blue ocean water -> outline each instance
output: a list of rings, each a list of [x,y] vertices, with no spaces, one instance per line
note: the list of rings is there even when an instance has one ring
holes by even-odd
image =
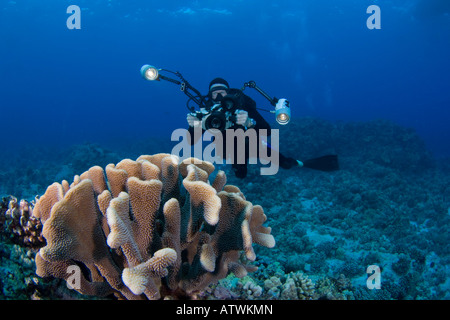
[[[308,158],[330,150],[339,152],[342,170],[333,173],[304,170],[281,170],[276,176],[262,177],[251,167],[247,180],[237,180],[228,169],[228,181],[239,186],[250,201],[263,206],[278,244],[274,250],[258,249],[259,271],[252,278],[264,291],[263,299],[290,297],[263,284],[274,274],[284,281],[290,272],[304,272],[316,281],[321,275],[336,280],[341,291],[332,294],[360,299],[450,299],[450,256],[448,228],[450,221],[450,129],[450,2],[445,0],[294,0],[272,1],[241,0],[191,1],[122,0],[70,1],[0,0],[0,107],[2,123],[2,157],[0,161],[0,196],[13,195],[31,200],[53,182],[68,179],[94,165],[101,165],[142,154],[165,151],[173,129],[186,128],[187,98],[177,85],[166,81],[150,82],[143,79],[139,71],[144,64],[181,72],[191,85],[206,94],[209,82],[216,77],[223,77],[236,89],[252,79],[271,96],[290,99],[293,119],[290,124],[280,127],[281,147],[286,154]],[[30,298],[29,292],[47,287],[39,281],[33,288],[34,262],[20,245],[10,249],[9,234],[0,229],[0,299],[13,297]],[[376,263],[383,267],[383,291],[368,291],[366,287],[366,266]],[[80,29],[68,29],[67,22],[72,15],[66,11],[73,4],[81,9]],[[380,29],[369,29],[367,23],[371,16],[366,10],[373,5],[380,9]],[[271,108],[267,100],[251,89],[245,89],[261,108]],[[27,265],[17,275],[17,281],[8,276],[18,266]],[[269,122],[275,122],[272,113],[261,113]],[[3,201],[0,208],[4,214],[8,205]],[[238,281],[234,280],[233,290],[239,291]],[[22,290],[24,282],[29,290]]]
[[[450,156],[450,131],[447,124],[450,117],[450,58],[450,22],[448,1],[396,1],[281,1],[82,1],[3,1],[0,5],[0,70],[2,81],[0,88],[0,101],[5,147],[40,143],[64,145],[86,141],[101,142],[122,138],[126,140],[149,135],[166,135],[176,128],[185,128],[186,98],[173,83],[148,83],[139,76],[140,65],[146,64],[181,72],[190,83],[205,94],[210,79],[219,76],[227,79],[232,86],[240,88],[246,81],[253,80],[271,95],[291,100],[293,117],[316,116],[331,120],[356,120],[389,119],[402,125],[415,128],[437,156]],[[66,12],[69,4],[81,7],[81,29],[68,30],[66,22],[70,15]],[[381,29],[367,29],[366,22],[370,15],[366,11],[370,5],[378,5],[381,10]],[[262,108],[268,103],[257,94],[250,93]]]

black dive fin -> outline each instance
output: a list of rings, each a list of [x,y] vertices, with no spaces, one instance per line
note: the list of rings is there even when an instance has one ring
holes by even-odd
[[[322,171],[332,171],[339,170],[339,166],[338,157],[337,155],[326,155],[324,156],[303,161],[302,160],[303,166],[303,167]]]

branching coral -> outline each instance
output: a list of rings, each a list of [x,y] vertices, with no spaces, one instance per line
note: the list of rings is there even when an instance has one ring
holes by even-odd
[[[316,299],[315,286],[314,284],[307,276],[300,272],[295,272],[297,273],[290,272],[286,277],[284,284],[279,277],[273,276],[268,279],[264,280],[264,286],[267,291],[268,299],[295,300],[299,299],[302,300],[307,300]]]
[[[31,215],[33,208],[34,202],[30,202],[23,199],[19,201],[16,197],[10,196],[3,199],[2,204],[1,216],[0,218],[2,227],[9,237],[14,243],[33,248],[38,248],[44,245],[45,241],[41,235],[42,225],[40,220]]]
[[[124,159],[116,165],[110,163],[105,170],[97,166],[74,178],[74,182],[70,186],[67,181],[52,184],[36,204],[32,214],[43,222],[43,233],[48,244],[36,255],[37,274],[41,276],[52,276],[69,280],[68,267],[76,265],[83,271],[77,290],[84,294],[102,296],[113,293],[120,298],[133,299],[154,299],[174,297],[195,297],[197,292],[231,272],[240,277],[256,269],[241,260],[240,256],[243,251],[247,260],[254,261],[256,257],[252,246],[253,242],[271,248],[276,244],[269,228],[262,225],[267,220],[262,208],[247,201],[237,187],[226,184],[226,175],[220,170],[211,184],[209,179],[215,168],[212,164],[192,158],[179,162],[178,158],[167,154],[157,154],[150,156],[141,156],[135,161]]]

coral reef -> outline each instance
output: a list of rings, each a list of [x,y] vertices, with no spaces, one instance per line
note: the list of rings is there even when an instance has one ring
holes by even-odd
[[[249,166],[249,176],[243,180],[236,179],[228,166],[215,166],[227,173],[227,184],[239,185],[240,192],[227,186],[224,191],[242,195],[263,207],[277,244],[273,249],[254,245],[255,261],[250,262],[257,270],[246,276],[233,267],[240,279],[229,269],[217,283],[212,283],[189,295],[201,299],[246,299],[250,300],[285,299],[450,299],[450,264],[448,227],[450,223],[450,168],[448,159],[435,159],[430,156],[419,136],[409,129],[384,121],[333,123],[319,119],[292,119],[288,130],[280,130],[283,151],[302,160],[329,152],[338,152],[342,169],[331,174],[306,169],[280,170],[276,176],[260,176],[258,166]],[[100,158],[98,164],[116,163],[115,159],[136,158],[142,150],[166,150],[159,140],[144,142],[136,140],[132,146],[129,142],[114,145],[114,154],[94,144],[68,147],[71,152],[28,147],[24,152],[16,152],[0,159],[2,166],[0,189],[3,196],[13,194],[33,207],[36,194],[43,194],[51,182],[72,179],[75,173],[89,169],[95,159]],[[107,173],[107,188],[113,194],[105,199],[94,194],[105,242],[112,229],[108,223],[108,202],[115,198],[109,211],[117,238],[111,237],[111,244],[129,239],[116,249],[108,248],[120,273],[127,268],[127,282],[138,289],[142,274],[165,273],[158,261],[162,260],[159,254],[150,262],[162,245],[163,234],[178,234],[166,222],[163,203],[167,203],[167,210],[176,207],[170,197],[177,198],[180,204],[188,201],[187,165],[181,165],[178,195],[166,196],[171,180],[162,180],[163,174],[157,177],[164,186],[159,211],[155,218],[156,241],[152,241],[148,257],[144,254],[135,266],[128,265],[128,252],[132,258],[133,241],[142,247],[141,237],[133,231],[140,219],[134,219],[134,203],[126,183],[124,188],[111,184]],[[0,204],[0,274],[0,299],[89,299],[93,298],[68,289],[65,280],[36,276],[35,256],[39,247],[28,246],[9,229],[12,215],[5,216],[14,197],[6,197]],[[166,246],[181,254],[182,263],[177,274],[185,276],[176,282],[182,289],[170,290],[168,279],[179,262],[167,267],[167,277],[156,276],[152,282],[159,285],[161,296],[186,295],[182,288],[193,283],[186,277],[198,275],[200,269],[206,277],[214,266],[214,250],[223,250],[212,237],[220,222],[214,226],[202,229],[209,237],[198,239],[197,251],[181,247],[184,242],[176,242]],[[381,270],[381,290],[369,290],[366,285],[368,265],[379,265]],[[80,268],[85,278],[93,282],[98,280],[96,266],[72,259]],[[195,220],[209,226],[202,212],[193,210],[191,226],[197,227]],[[128,216],[121,217],[122,202],[126,197],[125,192],[130,200]],[[244,240],[241,236],[239,261],[248,260]],[[179,237],[186,240],[188,220],[179,220],[183,230]],[[187,205],[180,205],[180,217],[189,216]],[[14,200],[15,216],[20,216],[20,200]],[[64,198],[72,187],[62,182]],[[207,176],[214,186],[215,177],[212,173]],[[116,165],[105,169],[111,174]],[[220,261],[216,259],[215,267],[220,266]],[[208,215],[208,221],[215,219]]]
[[[266,208],[266,213],[279,245],[269,253],[263,248],[258,248],[258,256],[276,257],[285,273],[301,271],[310,277],[339,278],[340,274],[351,280],[353,295],[346,295],[355,299],[448,299],[450,290],[449,274],[447,266],[450,259],[448,245],[450,239],[447,230],[450,223],[450,199],[449,195],[450,171],[445,164],[449,159],[433,159],[416,133],[387,121],[375,121],[364,123],[332,123],[317,119],[300,119],[291,121],[289,130],[282,132],[281,137],[288,154],[306,158],[320,156],[319,150],[334,150],[340,155],[341,170],[331,173],[324,173],[311,170],[281,171],[275,176],[262,177],[255,173],[249,183],[241,186],[241,191]],[[382,268],[381,290],[369,290],[366,286],[366,268],[374,263]],[[284,275],[274,275],[283,281]],[[263,277],[273,277],[269,272]]]
[[[263,265],[259,272],[263,272],[258,275],[250,277],[247,276],[239,279],[231,275],[215,284],[208,287],[203,294],[204,297],[211,300],[235,299],[256,300],[354,300],[353,288],[350,279],[341,274],[335,278],[326,276],[318,278],[315,280],[300,271],[285,273],[281,265],[274,262],[271,268],[265,269]]]
[[[0,215],[0,226],[2,229],[2,234],[8,236],[13,243],[34,248],[39,248],[45,244],[45,239],[41,236],[42,226],[42,222],[31,214],[34,204],[34,203],[23,199],[19,201],[15,197],[12,196],[2,199]]]
[[[120,298],[133,299],[151,299],[189,297],[194,298],[201,290],[232,272],[240,278],[257,269],[246,262],[256,260],[253,243],[271,248],[276,244],[269,227],[263,227],[266,217],[261,206],[251,204],[235,185],[226,185],[225,173],[219,170],[211,184],[209,178],[215,169],[212,164],[192,158],[179,162],[177,158],[168,154],[158,154],[151,156],[141,156],[135,161],[128,159],[120,161],[117,165],[109,164],[104,171],[99,165],[76,177],[71,185],[66,181],[51,184],[45,193],[37,202],[32,214],[43,223],[42,235],[48,243],[36,256],[37,274],[42,277],[52,276],[70,281],[69,267],[76,266],[83,270],[77,291],[86,295],[104,296],[113,294]]]
[[[310,117],[291,121],[289,130],[283,130],[280,134],[280,140],[284,142],[284,146],[287,154],[307,159],[330,153],[336,153],[340,155],[344,155],[344,159],[363,159],[385,167],[413,171],[431,167],[434,161],[432,156],[426,148],[425,144],[413,129],[403,127],[387,120],[376,120],[365,122],[334,123],[320,119]],[[298,154],[299,146],[301,146],[301,154]]]
[[[105,165],[120,159],[118,155],[96,144],[88,143],[77,145],[67,145],[55,147],[51,147],[47,145],[31,145],[23,146],[21,150],[17,150],[11,151],[10,157],[4,157],[0,158],[0,167],[2,167],[0,174],[0,195],[13,195],[19,199],[33,200],[38,195],[43,193],[48,185],[55,181],[69,180],[76,174],[84,171],[90,167],[89,160],[99,165]],[[39,154],[39,157],[29,156]]]

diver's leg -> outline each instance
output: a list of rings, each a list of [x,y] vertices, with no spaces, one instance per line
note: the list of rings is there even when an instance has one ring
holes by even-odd
[[[279,164],[281,168],[286,169],[291,169],[291,168],[299,166],[299,164],[297,160],[293,158],[284,156],[283,154],[279,153]]]
[[[233,144],[234,146],[234,157],[232,167],[236,177],[242,179],[246,177],[247,175],[247,167],[249,156],[249,147],[247,139],[246,138],[244,150],[238,150],[237,146],[239,145],[237,143]],[[243,151],[245,152],[245,156],[244,163],[238,163],[238,156],[239,152],[241,152]]]

